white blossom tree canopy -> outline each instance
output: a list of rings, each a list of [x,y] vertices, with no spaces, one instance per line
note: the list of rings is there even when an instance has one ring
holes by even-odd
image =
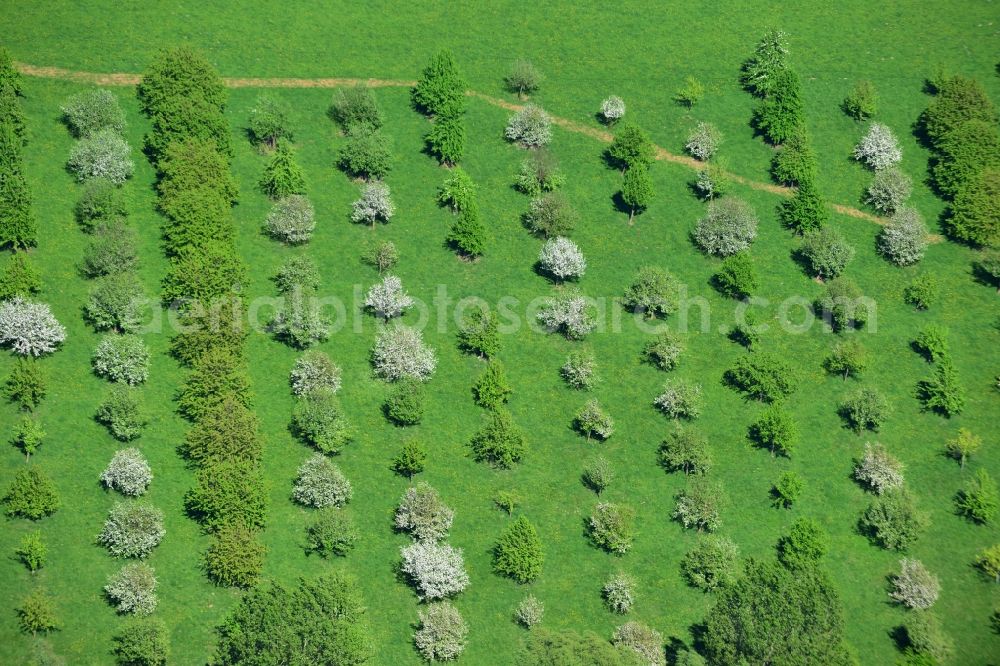
[[[55,351],[66,338],[66,329],[57,321],[48,304],[26,300],[20,297],[16,297],[0,304],[0,345],[11,348],[16,354],[38,356]]]

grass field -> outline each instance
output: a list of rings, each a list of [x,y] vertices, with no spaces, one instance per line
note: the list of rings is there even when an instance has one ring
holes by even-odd
[[[538,99],[553,113],[597,126],[592,116],[604,96],[618,93],[659,144],[677,153],[694,118],[713,121],[727,137],[722,151],[735,173],[766,182],[770,149],[750,135],[751,98],[736,87],[735,72],[765,26],[778,25],[792,35],[792,62],[803,78],[809,123],[821,160],[821,184],[827,199],[855,206],[868,176],[847,157],[861,130],[836,107],[855,79],[871,78],[882,96],[880,117],[901,135],[906,172],[921,177],[928,157],[907,130],[927,102],[919,88],[936,63],[975,77],[1000,101],[994,59],[1000,15],[991,3],[957,2],[942,19],[915,2],[898,3],[873,17],[870,3],[848,2],[829,9],[748,11],[743,3],[716,3],[713,17],[692,6],[584,9],[545,3],[461,7],[437,3],[415,10],[241,3],[238,16],[213,4],[129,7],[90,2],[28,7],[6,2],[0,18],[5,44],[19,61],[85,70],[140,72],[157,47],[184,42],[199,46],[225,76],[352,76],[412,79],[437,48],[451,46],[475,90],[500,96],[499,79],[514,56],[529,56],[548,76]],[[604,609],[599,590],[608,574],[621,567],[641,581],[633,617],[687,643],[713,600],[684,584],[677,566],[697,538],[668,519],[682,481],[656,466],[655,450],[670,425],[651,405],[666,375],[640,361],[645,336],[626,315],[620,333],[598,332],[589,338],[605,379],[594,394],[615,418],[617,431],[606,444],[588,443],[568,428],[573,414],[589,396],[567,390],[557,372],[573,343],[527,330],[506,338],[501,355],[515,391],[509,408],[529,436],[531,453],[516,469],[500,473],[470,459],[467,441],[484,419],[469,390],[484,364],[456,350],[453,325],[424,331],[440,357],[424,424],[404,430],[387,424],[379,409],[387,388],[371,376],[368,354],[376,333],[373,318],[354,312],[362,332],[346,327],[321,346],[344,370],[343,403],[359,434],[337,460],[356,488],[350,510],[364,531],[357,549],[342,561],[305,557],[301,543],[307,514],[288,499],[296,468],[310,452],[287,432],[291,405],[286,376],[297,354],[263,335],[253,335],[248,346],[270,491],[266,576],[284,581],[338,567],[361,581],[381,665],[420,662],[409,641],[419,604],[393,571],[406,536],[393,534],[390,516],[406,484],[388,466],[403,441],[420,437],[432,450],[426,478],[458,512],[449,542],[464,549],[472,584],[455,602],[472,628],[464,664],[504,663],[524,635],[509,615],[528,590],[546,603],[546,626],[609,633],[621,620]],[[745,430],[761,408],[721,385],[722,374],[743,351],[718,331],[731,322],[733,307],[707,284],[718,263],[699,254],[687,238],[702,209],[686,186],[694,172],[673,163],[654,166],[657,200],[630,228],[611,202],[621,178],[601,162],[602,145],[591,138],[556,129],[552,147],[569,179],[565,190],[582,215],[574,236],[590,262],[580,287],[590,296],[618,297],[639,265],[662,264],[711,305],[711,330],[689,334],[687,351],[674,375],[702,383],[707,405],[698,423],[711,440],[714,468],[729,497],[720,532],[735,539],[744,555],[770,558],[777,539],[797,516],[815,516],[833,537],[827,563],[844,602],[848,638],[864,664],[891,663],[897,654],[890,634],[905,616],[886,596],[886,576],[896,570],[898,555],[872,546],[854,528],[868,498],[849,477],[865,440],[879,440],[906,463],[908,483],[933,522],[912,552],[941,578],[943,591],[936,609],[956,644],[955,664],[995,663],[1000,647],[988,617],[1000,603],[1000,587],[986,583],[970,565],[977,551],[1000,540],[1000,528],[974,526],[953,514],[952,497],[968,474],[942,455],[943,445],[962,426],[982,434],[987,444],[973,463],[999,478],[1000,394],[990,388],[1000,367],[997,293],[971,279],[971,251],[949,242],[933,245],[917,268],[895,269],[874,254],[876,224],[838,215],[831,220],[859,249],[846,273],[879,302],[877,333],[861,333],[876,359],[860,383],[826,376],[819,365],[836,338],[817,325],[804,335],[766,334],[764,344],[798,365],[802,382],[789,403],[803,430],[802,447],[789,461],[750,447]],[[410,293],[430,303],[441,284],[452,298],[513,296],[525,303],[552,290],[532,269],[539,245],[518,222],[529,201],[509,186],[524,152],[501,140],[507,112],[473,99],[468,112],[469,144],[463,164],[479,185],[481,207],[493,237],[486,256],[476,264],[462,263],[442,243],[450,216],[433,203],[445,172],[421,152],[427,122],[411,109],[406,89],[377,89],[398,162],[390,176],[398,217],[373,233],[346,220],[358,188],[333,166],[340,138],[325,114],[331,92],[311,89],[273,91],[292,106],[299,162],[305,169],[319,224],[308,247],[289,250],[259,233],[269,203],[254,187],[265,161],[244,138],[243,128],[258,91],[233,90],[228,111],[236,147],[238,247],[252,271],[247,296],[274,295],[270,277],[292,253],[306,252],[323,267],[323,291],[346,299],[378,278],[358,257],[373,237],[394,240],[403,255],[397,271]],[[13,609],[27,589],[29,574],[10,556],[22,534],[38,527],[51,547],[50,563],[38,575],[52,592],[64,626],[49,641],[69,663],[109,663],[110,638],[122,624],[100,594],[106,576],[120,566],[93,542],[113,498],[96,479],[118,446],[91,417],[107,385],[91,374],[89,357],[98,338],[80,317],[89,286],[75,271],[86,239],[71,217],[79,189],[62,167],[73,141],[58,118],[58,106],[79,84],[31,79],[25,95],[31,135],[25,164],[42,227],[35,257],[46,283],[42,295],[70,333],[64,348],[45,362],[54,387],[39,413],[49,437],[34,462],[50,471],[65,501],[62,510],[36,525],[6,518],[0,541],[0,609]],[[167,514],[167,536],[150,559],[160,581],[159,615],[168,623],[176,663],[203,663],[213,647],[213,629],[240,594],[210,585],[197,566],[207,540],[182,512],[182,497],[194,478],[174,449],[186,430],[171,401],[183,373],[167,353],[168,336],[149,334],[154,360],[144,394],[153,419],[139,443],[156,475],[148,497]],[[637,508],[639,536],[632,552],[618,559],[589,546],[581,527],[596,498],[578,481],[582,464],[598,450],[612,461],[620,477],[607,496]],[[491,574],[489,550],[508,520],[489,500],[497,488],[516,488],[547,549],[542,577],[526,588]],[[821,289],[789,257],[797,242],[776,222],[773,195],[738,187],[762,219],[753,251],[765,296],[775,304],[790,296],[814,297]],[[908,343],[930,321],[946,325],[969,400],[964,414],[951,420],[920,412],[913,388],[931,370]],[[127,188],[141,240],[141,277],[152,294],[166,271],[150,166],[137,155],[137,174]],[[835,408],[858,385],[875,386],[889,397],[896,411],[878,436],[859,437],[843,427]],[[919,272],[932,272],[942,284],[941,304],[921,314],[902,302],[901,289]],[[799,472],[808,483],[804,498],[789,512],[771,508],[767,490],[786,468]],[[0,663],[23,663],[32,650],[10,610],[0,610]],[[670,103],[672,92],[689,73],[709,84],[705,100],[690,113]],[[147,129],[130,88],[119,88],[134,147]],[[933,222],[942,204],[919,184],[913,202]],[[10,446],[0,458],[0,486],[25,462]],[[3,438],[16,422],[13,406],[0,406]]]

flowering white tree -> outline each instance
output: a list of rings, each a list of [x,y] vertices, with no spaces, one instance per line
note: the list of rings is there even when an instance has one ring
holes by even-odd
[[[427,483],[420,483],[413,487],[409,487],[405,492],[395,513],[395,524],[398,529],[409,532],[415,539],[437,541],[446,537],[454,519],[454,511],[444,504],[436,490]]]
[[[864,163],[872,169],[877,171],[894,165],[901,160],[901,152],[896,139],[890,128],[881,123],[873,122],[867,133],[854,148],[854,159]]]
[[[541,311],[537,315],[538,321],[551,331],[562,331],[569,339],[582,339],[597,326],[591,304],[585,296],[573,291],[565,291],[547,300]]]
[[[79,141],[71,150],[68,167],[77,177],[80,182],[94,178],[105,178],[119,186],[132,176],[134,169],[134,163],[130,157],[131,147],[114,129],[105,129]]]
[[[381,181],[374,181],[365,184],[362,189],[362,197],[352,204],[351,220],[356,223],[374,225],[378,221],[388,223],[396,211],[391,198],[391,191],[387,184]]]
[[[680,418],[693,419],[700,415],[702,400],[702,388],[697,384],[681,379],[679,380],[668,380],[664,385],[663,392],[654,399],[654,405],[661,409],[665,415],[671,418]]]
[[[296,361],[290,374],[290,381],[293,394],[300,397],[311,393],[320,388],[328,389],[335,394],[341,386],[341,369],[333,363],[329,356],[322,352],[312,350],[306,352]]]
[[[528,595],[519,603],[515,610],[514,616],[517,622],[526,628],[530,628],[542,621],[544,613],[544,604],[532,595]]]
[[[575,279],[583,276],[586,270],[586,261],[579,247],[572,241],[564,237],[556,237],[546,241],[540,251],[538,260],[543,270],[550,274],[558,280]]]
[[[464,566],[462,551],[446,544],[441,544],[431,541],[417,541],[401,549],[402,560],[401,571],[408,576],[416,588],[418,596],[423,600],[433,600],[445,598],[462,592],[469,584],[469,578]]]
[[[163,513],[158,509],[141,501],[119,502],[110,510],[101,533],[97,537],[98,542],[107,547],[113,557],[146,557],[159,543],[165,534]]]
[[[275,203],[266,219],[266,228],[269,234],[274,238],[288,244],[298,244],[307,242],[311,237],[316,225],[314,208],[309,199],[302,195],[292,195]]]
[[[912,191],[912,179],[895,166],[877,171],[874,175],[865,195],[865,201],[879,212],[885,214],[891,214],[898,210],[907,200],[910,196]]]
[[[685,147],[689,154],[701,161],[707,161],[715,154],[721,141],[721,134],[715,126],[709,123],[699,122],[696,126],[689,134]]]
[[[527,147],[536,147],[543,146],[549,143],[551,139],[551,120],[547,113],[540,107],[534,104],[527,104],[520,110],[510,117],[504,134],[508,140],[517,142]]]
[[[324,508],[330,506],[342,506],[350,500],[352,493],[352,487],[348,479],[344,476],[339,467],[322,454],[317,453],[305,461],[299,468],[292,495],[293,499],[301,504],[318,508]]]
[[[450,661],[458,658],[465,648],[468,627],[458,610],[447,601],[429,605],[425,611],[418,611],[420,624],[414,635],[414,643],[421,655],[429,662]]]
[[[119,613],[139,615],[149,615],[155,610],[157,603],[157,598],[155,593],[157,584],[154,569],[145,563],[133,563],[126,565],[116,573],[109,576],[108,581],[104,589],[109,599],[113,601]]]
[[[940,583],[938,577],[929,572],[920,560],[905,558],[900,561],[901,572],[893,577],[893,589],[888,595],[893,599],[911,609],[924,610],[929,608],[937,601],[940,591]]]
[[[602,116],[608,124],[612,124],[619,120],[625,115],[626,107],[624,102],[619,96],[610,96],[602,102],[600,111]]]
[[[628,613],[634,604],[635,596],[634,588],[636,583],[632,577],[622,572],[618,572],[610,577],[602,589],[602,595],[609,609],[616,613],[623,614]]]
[[[392,274],[384,276],[382,282],[372,286],[368,291],[365,297],[365,306],[371,310],[375,315],[385,320],[402,315],[405,310],[413,305],[414,301],[404,290],[400,278]]]
[[[433,350],[424,343],[420,332],[414,328],[403,326],[387,326],[379,332],[372,354],[372,359],[375,371],[378,376],[389,381],[394,381],[407,377],[422,380],[428,380],[436,368],[436,357]]]
[[[153,477],[149,464],[137,448],[127,448],[117,451],[105,470],[101,474],[100,479],[104,486],[110,489],[114,489],[127,496],[139,496],[145,493]]]
[[[923,257],[928,244],[928,230],[921,216],[914,208],[904,207],[897,210],[888,223],[882,229],[878,239],[878,250],[886,259],[899,266],[905,266],[914,264],[920,261]]]
[[[639,622],[628,622],[615,629],[612,641],[616,646],[628,648],[637,653],[643,661],[651,666],[665,666],[666,662],[663,637],[659,632]]]
[[[866,442],[863,456],[856,464],[854,471],[855,478],[876,493],[880,495],[892,489],[901,487],[904,483],[903,468],[902,463],[886,451],[883,445],[877,442],[874,446]]]
[[[694,240],[705,253],[726,257],[748,249],[756,236],[758,222],[753,210],[745,201],[731,196],[709,202],[706,216],[699,221],[693,235]]]
[[[92,365],[95,373],[114,382],[123,382],[133,386],[145,382],[148,376],[149,354],[147,347],[140,337],[131,334],[123,335],[111,335],[104,336],[95,349],[92,359]]]
[[[47,304],[25,300],[20,297],[16,297],[0,304],[0,344],[11,349],[17,354],[37,356],[54,351],[66,339],[66,330],[56,319]]]

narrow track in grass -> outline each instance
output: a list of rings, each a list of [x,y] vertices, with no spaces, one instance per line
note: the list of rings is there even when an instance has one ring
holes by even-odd
[[[346,78],[232,78],[222,77],[225,85],[232,88],[333,88],[361,84],[373,87],[412,87],[417,82],[409,80]],[[62,68],[37,66],[25,63],[14,63],[19,71],[27,76],[56,79],[105,86],[135,86],[141,81],[141,75],[126,73],[100,73],[70,70]],[[550,116],[554,124],[568,131],[585,135],[605,143],[611,143],[613,135],[605,130],[557,116]],[[794,195],[794,188],[754,180],[732,173],[726,173],[731,180],[753,189],[787,197]],[[654,153],[657,160],[679,164],[694,170],[701,170],[702,163],[690,157],[676,154],[654,144]],[[828,206],[837,213],[879,224],[885,224],[887,220],[856,208],[828,201]],[[468,90],[465,94],[497,107],[512,111],[520,110],[524,106],[472,90]],[[929,235],[928,240],[934,244],[944,239],[939,235]]]

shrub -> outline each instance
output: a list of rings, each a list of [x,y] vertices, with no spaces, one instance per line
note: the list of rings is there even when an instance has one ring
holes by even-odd
[[[493,568],[496,573],[512,578],[522,584],[535,580],[540,574],[544,559],[541,541],[534,526],[523,516],[518,516],[507,528],[498,540],[493,549]]]
[[[99,478],[106,488],[117,490],[127,496],[140,496],[145,493],[153,477],[149,464],[138,449],[128,448],[117,451]]]
[[[853,258],[855,253],[854,247],[849,244],[839,232],[829,227],[806,232],[799,252],[808,263],[812,273],[824,280],[838,277]]]
[[[928,524],[927,516],[918,510],[912,497],[905,487],[888,490],[874,499],[862,515],[859,524],[860,531],[881,547],[904,552],[911,546]]]
[[[540,197],[544,192],[550,192],[556,190],[564,184],[566,179],[559,169],[557,160],[546,149],[533,150],[529,157],[522,162],[518,173],[515,177],[514,187],[523,193],[534,198]]]
[[[737,546],[730,538],[719,536],[707,536],[699,539],[695,547],[686,554],[681,562],[681,570],[689,584],[706,592],[713,591],[731,584],[735,580],[739,566],[739,551]]]
[[[299,398],[293,411],[292,424],[295,431],[305,442],[325,454],[337,454],[353,437],[353,430],[331,389],[319,388]]]
[[[902,463],[886,451],[883,445],[866,443],[863,457],[855,462],[854,477],[874,493],[880,495],[903,486],[904,480]]]
[[[675,311],[677,307],[679,286],[675,278],[665,270],[654,266],[641,267],[632,282],[626,289],[622,301],[624,306],[634,313],[642,313],[648,318],[665,317]]]
[[[785,471],[778,479],[772,487],[772,494],[774,506],[782,508],[790,509],[800,496],[805,486],[804,481],[795,472]]]
[[[771,174],[775,181],[787,185],[799,185],[815,181],[817,169],[817,159],[808,134],[804,127],[800,127],[793,133],[775,154],[771,163]]]
[[[448,602],[439,602],[428,606],[426,611],[418,611],[419,625],[413,636],[414,643],[421,655],[429,662],[450,661],[457,659],[464,650],[468,633],[468,627],[458,610]]]
[[[299,467],[292,495],[293,499],[300,504],[317,508],[323,508],[331,506],[341,507],[348,502],[352,494],[352,487],[337,465],[321,454],[317,453],[310,457]]]
[[[389,186],[380,181],[366,183],[362,188],[362,196],[352,204],[351,222],[374,226],[377,221],[387,224],[395,213],[395,207],[392,201]]]
[[[881,123],[872,122],[868,131],[855,147],[853,153],[854,159],[863,163],[870,168],[876,171],[888,168],[898,163],[901,159],[901,152],[896,139],[890,128]]]
[[[584,484],[599,495],[613,482],[615,475],[613,470],[608,460],[601,456],[597,456],[586,464],[581,477]]]
[[[570,387],[579,390],[592,390],[599,381],[597,370],[596,360],[592,351],[585,349],[571,351],[560,370],[561,376]]]
[[[436,490],[428,484],[422,482],[405,490],[395,513],[395,525],[398,530],[408,532],[415,539],[421,541],[438,541],[446,537],[454,519],[454,511],[445,504]]]
[[[40,632],[45,633],[59,628],[60,623],[52,606],[52,601],[43,587],[36,587],[23,599],[21,604],[16,610],[20,628],[26,633],[36,634]]]
[[[778,215],[785,226],[800,234],[822,229],[828,220],[828,216],[825,204],[816,187],[811,180],[800,182],[797,189],[792,197],[783,201],[779,204]]]
[[[913,306],[919,310],[926,310],[937,301],[940,290],[937,280],[932,274],[926,273],[916,276],[911,283],[903,291],[903,298],[905,302]]]
[[[620,97],[612,95],[602,101],[600,109],[600,114],[606,124],[612,125],[625,116],[626,106],[624,102]]]
[[[306,551],[316,553],[325,558],[332,555],[345,556],[354,548],[360,534],[350,517],[345,511],[334,508],[327,508],[317,512],[315,517],[306,527]]]
[[[820,561],[829,549],[830,538],[827,534],[813,518],[800,518],[794,522],[788,534],[780,539],[778,545],[778,559],[789,569],[801,569],[813,566]]]
[[[772,29],[767,31],[756,47],[753,55],[744,62],[741,69],[740,81],[746,90],[761,97],[768,95],[774,88],[776,76],[787,67],[786,58],[788,53],[787,36],[784,32]]]
[[[267,232],[273,238],[291,245],[308,242],[315,228],[315,215],[313,206],[307,197],[294,194],[276,202],[267,216],[266,225]]]
[[[900,573],[893,576],[892,583],[893,588],[889,594],[891,598],[910,609],[925,610],[931,607],[937,600],[940,590],[940,584],[938,578],[928,571],[918,559],[902,558],[900,562]]]
[[[699,102],[704,95],[704,86],[695,78],[691,76],[686,76],[681,87],[675,92],[674,97],[675,102],[689,109]]]
[[[764,328],[761,322],[759,315],[752,311],[745,311],[732,326],[727,335],[730,340],[752,351],[759,343],[761,339],[761,332]]]
[[[266,548],[259,540],[255,531],[245,525],[223,525],[214,536],[211,543],[204,553],[203,565],[209,578],[218,585],[229,587],[250,588],[257,584],[263,567]]]
[[[143,619],[133,621],[125,626],[122,631],[114,636],[112,652],[119,666],[165,666],[169,658],[169,634],[166,626],[161,619]]]
[[[55,486],[48,476],[36,465],[19,469],[3,497],[6,515],[36,520],[54,513],[61,505]]]
[[[502,469],[509,469],[527,453],[527,445],[524,433],[514,422],[509,412],[504,408],[499,408],[490,412],[489,421],[471,440],[471,445],[475,458]]]
[[[893,214],[903,206],[909,198],[912,191],[912,180],[904,173],[896,167],[892,166],[876,172],[865,194],[865,202],[872,206],[878,212],[884,214]]]
[[[404,444],[399,453],[394,458],[392,462],[392,467],[395,472],[410,479],[415,475],[424,471],[427,459],[427,454],[426,447],[420,442],[411,441]]]
[[[596,546],[616,555],[623,555],[631,549],[635,536],[635,511],[630,506],[605,502],[599,502],[595,507],[588,521],[588,530],[590,538]]]
[[[265,168],[259,184],[262,192],[274,200],[282,200],[294,195],[304,195],[306,191],[306,184],[303,171],[294,160],[294,155],[289,143],[282,142],[278,146],[273,156]]]
[[[76,94],[67,99],[60,108],[63,118],[73,135],[80,138],[87,138],[103,130],[110,130],[119,135],[124,135],[126,127],[125,115],[119,104],[116,96],[108,90],[102,89],[95,89]]]
[[[976,523],[984,524],[992,522],[1000,508],[1000,493],[995,482],[984,468],[980,468],[959,493],[956,499],[956,506],[960,515],[963,515]]]
[[[30,460],[30,456],[36,452],[38,448],[42,444],[46,434],[42,429],[38,421],[34,418],[30,416],[24,416],[14,429],[13,436],[11,442],[14,446],[20,449],[26,456],[26,461]]]
[[[607,607],[613,612],[620,614],[627,614],[633,606],[635,598],[635,582],[633,578],[622,572],[618,572],[610,577],[602,588],[602,596]]]
[[[698,196],[706,201],[710,201],[728,194],[732,184],[730,175],[722,163],[712,162],[704,165],[698,172],[695,180],[692,184]]]
[[[133,334],[121,335],[110,334],[103,337],[95,349],[92,359],[92,365],[95,373],[112,381],[128,384],[133,386],[145,382],[148,377],[149,351],[141,338]]]
[[[856,120],[861,121],[867,120],[876,114],[878,105],[878,98],[876,90],[871,81],[863,80],[857,82],[840,106],[846,114]]]
[[[703,122],[699,122],[693,130],[689,133],[685,147],[688,153],[700,161],[707,161],[715,154],[722,141],[722,136],[718,129],[712,124]]]
[[[928,243],[927,239],[928,231],[920,215],[914,209],[905,207],[897,210],[890,219],[889,223],[882,228],[878,238],[877,247],[880,253],[889,261],[900,266],[906,266],[914,264],[922,259]]]
[[[667,380],[664,385],[662,393],[654,399],[653,404],[661,410],[668,418],[677,419],[695,419],[700,415],[703,402],[702,390],[700,384],[681,379],[679,380]]]
[[[577,291],[565,288],[546,301],[537,315],[538,321],[550,332],[561,331],[568,339],[577,340],[582,339],[597,326],[593,305],[588,299]]]
[[[612,418],[604,411],[596,400],[590,400],[578,411],[574,418],[573,424],[576,430],[587,437],[588,441],[593,437],[602,440],[608,439],[614,433],[614,424]]]
[[[541,249],[538,260],[540,267],[558,281],[577,279],[583,276],[586,269],[586,261],[578,246],[572,241],[564,237],[556,237],[546,241]]]
[[[450,174],[442,184],[438,191],[437,201],[440,205],[450,207],[455,214],[475,204],[478,188],[466,171],[459,166],[451,170]]]
[[[159,544],[165,534],[163,512],[151,505],[139,501],[117,502],[109,513],[102,530],[97,539],[99,543],[105,546],[113,557],[133,557],[144,558]]]
[[[339,153],[338,165],[350,176],[367,180],[380,180],[386,177],[393,167],[392,142],[380,132],[372,129],[366,125],[349,127],[347,139]]]
[[[131,148],[119,133],[111,129],[103,129],[86,138],[82,139],[72,148],[67,166],[80,183],[95,178],[104,178],[117,185],[121,185],[133,175],[135,165],[130,156]]]
[[[981,278],[986,284],[995,285],[1000,293],[1000,250],[985,250],[980,252],[975,263],[975,268]]]
[[[804,106],[799,78],[794,71],[788,68],[781,68],[772,75],[766,96],[755,109],[752,121],[754,128],[772,144],[782,144],[796,133],[799,127],[804,124]]]
[[[499,490],[494,493],[492,500],[495,507],[510,516],[520,503],[520,496],[513,491],[509,490]]]
[[[329,338],[331,330],[331,321],[321,313],[321,304],[317,301],[314,290],[300,288],[285,296],[268,325],[268,330],[279,340],[297,349],[305,349]]]
[[[706,438],[691,427],[686,427],[678,424],[667,436],[662,442],[658,450],[658,459],[660,464],[668,472],[682,471],[685,475],[692,474],[704,474],[708,472],[711,466],[711,460],[708,450],[708,442]]]
[[[13,299],[0,303],[0,344],[23,356],[38,356],[55,351],[66,338],[66,330],[56,319],[47,304],[26,300],[16,295]]]
[[[23,410],[32,411],[39,405],[47,393],[47,387],[48,383],[47,374],[42,370],[41,365],[28,358],[20,357],[15,360],[14,365],[3,386],[3,395],[16,404]]]
[[[345,131],[349,131],[353,127],[365,126],[374,129],[379,129],[383,124],[383,116],[369,87],[363,84],[358,84],[354,86],[339,88],[334,94],[332,104],[329,111],[331,116]]]
[[[0,275],[0,301],[8,300],[16,296],[29,297],[38,292],[42,286],[40,275],[26,253],[17,253],[6,262]]]
[[[607,156],[612,164],[620,168],[623,174],[628,170],[635,168],[643,169],[650,166],[654,160],[654,146],[647,132],[632,123],[625,123],[617,132],[612,143],[607,151]]]
[[[480,217],[478,206],[472,205],[461,211],[452,225],[447,237],[448,243],[467,259],[473,260],[485,253],[488,232]]]
[[[769,449],[772,455],[780,454],[789,458],[799,442],[799,432],[798,427],[792,416],[779,405],[771,405],[761,413],[760,417],[750,426],[749,433],[751,438],[760,446]]]
[[[550,191],[542,194],[530,202],[529,209],[524,215],[524,222],[528,229],[537,234],[549,239],[564,236],[574,229],[578,216],[565,195],[555,191]]]
[[[757,220],[751,207],[744,201],[731,197],[727,197],[709,202],[707,215],[699,221],[692,238],[705,253],[726,257],[748,249],[756,236],[757,230]]]
[[[509,140],[520,144],[525,147],[532,148],[544,146],[550,142],[552,134],[551,127],[551,120],[548,114],[539,106],[529,103],[509,118],[505,131],[505,137]]]
[[[452,55],[449,51],[443,50],[434,56],[429,64],[423,71],[420,79],[411,91],[414,104],[421,110],[430,115],[451,114],[462,113],[465,108],[465,91],[467,84],[459,71]]]
[[[750,398],[768,402],[778,401],[790,395],[796,389],[797,377],[793,369],[789,364],[770,352],[759,351],[740,357],[730,370],[725,373],[725,379],[732,387],[745,393]]]
[[[719,270],[713,277],[713,282],[720,292],[731,297],[741,299],[747,298],[759,290],[760,284],[751,256],[748,252],[741,252],[727,257],[723,261]]]
[[[952,640],[944,631],[937,617],[931,611],[918,611],[907,614],[907,620],[904,627],[907,644],[905,654],[915,657],[912,663],[937,664],[946,663],[950,658],[954,648]]]
[[[481,357],[490,358],[500,352],[501,344],[498,328],[498,317],[488,309],[476,309],[462,319],[458,333],[458,339],[459,347],[465,351],[476,353]]]
[[[432,601],[452,596],[461,592],[469,585],[469,578],[465,569],[462,551],[446,544],[439,544],[433,541],[417,541],[401,549],[402,559],[401,570],[410,580],[415,587],[419,598],[423,601]]]
[[[982,445],[982,439],[965,428],[959,428],[957,436],[953,439],[948,441],[946,447],[947,454],[951,457],[959,461],[963,469],[968,458],[979,450]]]
[[[892,411],[891,407],[886,398],[880,393],[872,389],[865,388],[860,390],[842,403],[839,412],[851,428],[858,433],[865,429],[878,431]]]
[[[137,263],[137,236],[135,230],[121,221],[108,223],[102,222],[94,228],[92,237],[85,249],[81,266],[83,273],[90,278],[133,270]]]
[[[292,134],[287,117],[288,110],[285,104],[266,94],[261,94],[257,99],[255,105],[250,111],[248,132],[252,141],[258,144],[262,144],[272,149],[276,147],[281,139],[291,140]]]
[[[143,323],[148,301],[141,282],[134,273],[120,272],[102,278],[90,293],[89,301],[85,308],[85,316],[97,330],[112,330],[117,332],[134,333]]]
[[[33,213],[31,193],[22,174],[8,170],[0,170],[0,247],[8,246],[14,249],[31,247],[37,245],[37,221]]]
[[[149,615],[156,609],[157,601],[155,592],[157,584],[153,568],[144,563],[134,563],[126,565],[116,573],[109,576],[108,581],[104,588],[106,594],[116,607],[117,612],[124,614]]]
[[[523,99],[525,95],[535,92],[539,87],[543,78],[541,74],[530,61],[519,59],[514,62],[509,72],[504,78],[504,82],[505,86],[509,91],[517,94],[519,98]]]
[[[841,277],[827,283],[825,293],[817,301],[814,306],[816,311],[831,327],[835,332],[839,332],[850,329],[861,328],[867,321],[874,304],[872,300],[864,296],[855,283],[849,279]]]
[[[377,316],[387,321],[391,318],[400,316],[414,303],[413,298],[405,293],[400,278],[393,275],[385,275],[382,282],[372,286],[365,295],[364,305]]]
[[[928,379],[920,382],[918,386],[918,395],[922,402],[925,410],[935,411],[947,417],[959,414],[964,410],[965,402],[965,391],[959,380],[957,373],[949,358],[945,357],[937,365],[935,375]]]
[[[36,531],[25,534],[22,538],[15,552],[15,554],[20,562],[24,564],[29,571],[33,573],[43,567],[45,563],[47,555],[47,547],[41,537],[40,531]]]
[[[677,367],[679,359],[685,348],[683,340],[680,336],[667,330],[649,341],[644,348],[645,359],[663,371],[670,371]]]
[[[404,377],[408,377],[424,381],[430,378],[436,367],[436,357],[432,349],[424,344],[421,334],[417,329],[404,326],[388,326],[381,329],[372,352],[372,361],[377,375],[388,381],[396,381]]]
[[[217,532],[225,526],[240,525],[252,529],[264,528],[266,520],[266,491],[259,461],[234,459],[203,466],[196,473],[194,487],[185,494],[184,501],[188,515],[200,522],[207,532]]]
[[[640,657],[642,662],[647,663],[651,666],[665,666],[666,662],[663,637],[660,633],[641,623],[635,622],[629,622],[616,628],[613,635],[612,642],[616,647],[633,651]]]
[[[364,262],[375,268],[380,274],[387,270],[391,269],[399,262],[399,253],[394,243],[390,241],[380,241],[366,251],[362,258]]]
[[[996,583],[1000,583],[1000,544],[996,544],[986,548],[979,553],[976,559],[975,564],[982,572]],[[22,544],[29,538],[25,536],[25,540],[22,540]]]
[[[424,412],[424,392],[422,382],[411,378],[403,378],[393,387],[383,406],[384,412],[387,418],[396,425],[407,426],[419,424],[423,418]]]
[[[293,294],[298,290],[302,292],[313,292],[319,288],[320,282],[319,270],[314,261],[308,256],[302,255],[292,257],[286,261],[272,279],[281,294]]]
[[[948,336],[948,329],[935,324],[929,324],[917,335],[912,344],[914,348],[930,362],[935,362],[940,361],[948,357],[949,353]]]
[[[514,616],[516,621],[526,628],[530,629],[542,621],[544,613],[544,604],[532,595],[528,595],[519,603],[515,610]]]
[[[488,409],[496,409],[506,403],[513,392],[507,380],[503,364],[498,360],[494,359],[489,362],[486,368],[473,386],[473,395],[477,404]]]
[[[1000,246],[1000,168],[985,168],[961,190],[956,194],[951,210],[951,215],[946,220],[946,227],[953,237],[977,246]]]

